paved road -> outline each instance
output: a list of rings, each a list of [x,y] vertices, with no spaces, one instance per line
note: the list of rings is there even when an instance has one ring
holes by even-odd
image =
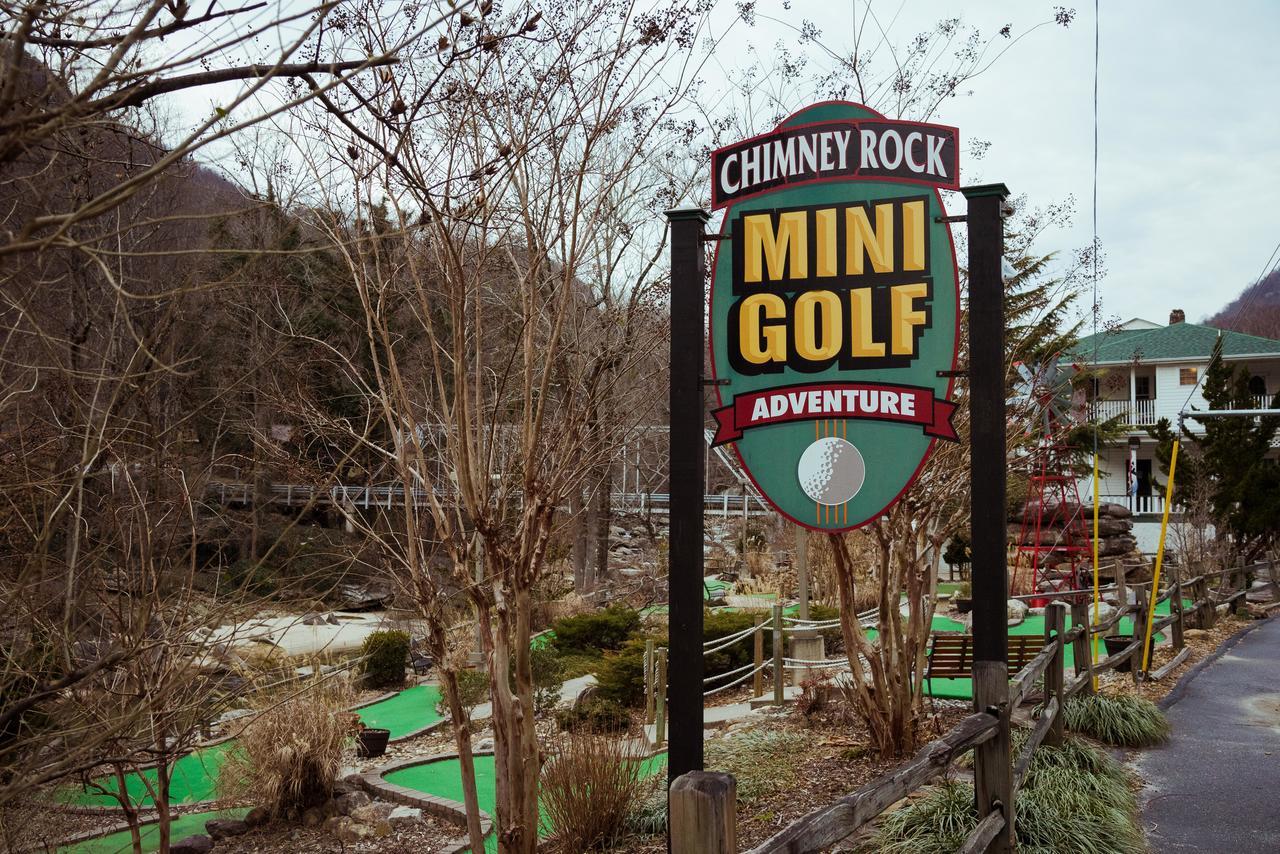
[[[1236,644],[1192,678],[1167,713],[1174,727],[1170,744],[1141,754],[1135,765],[1149,784],[1142,797],[1142,817],[1153,851],[1163,854],[1183,852],[1212,852],[1216,854],[1280,852],[1280,618],[1273,618],[1244,635]]]

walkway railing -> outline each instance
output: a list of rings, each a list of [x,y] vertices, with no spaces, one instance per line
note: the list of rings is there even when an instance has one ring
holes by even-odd
[[[268,491],[268,503],[286,506],[331,505],[363,509],[403,506],[405,502],[405,489],[399,485],[377,486],[343,485],[320,487],[303,484],[272,484]],[[709,514],[719,514],[724,517],[744,515],[761,515],[774,512],[758,496],[726,493],[704,495],[704,511]],[[617,512],[664,515],[669,513],[670,497],[668,493],[645,492],[613,492],[611,496],[612,507]],[[206,488],[206,495],[224,504],[250,505],[255,501],[256,491],[252,484],[236,482],[210,482]],[[412,489],[408,493],[415,506],[427,505],[429,493],[424,489]],[[440,501],[449,502],[455,499],[457,493],[437,490],[435,494]]]

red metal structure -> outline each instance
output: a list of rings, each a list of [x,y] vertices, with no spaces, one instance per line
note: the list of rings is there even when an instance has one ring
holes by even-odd
[[[1012,593],[1021,594],[1077,589],[1082,586],[1082,569],[1091,565],[1092,543],[1088,523],[1080,500],[1071,449],[1065,440],[1072,426],[1084,418],[1084,397],[1082,393],[1072,395],[1070,378],[1058,369],[1056,359],[1032,369],[1020,363],[1016,366],[1022,379],[1017,385],[1017,395],[1011,401],[1022,405],[1028,418],[1028,432],[1036,435],[1036,442],[1027,456],[1028,489],[1017,539],[1014,544],[1016,554],[1011,579]],[[1032,600],[1032,606],[1042,606],[1050,600]]]

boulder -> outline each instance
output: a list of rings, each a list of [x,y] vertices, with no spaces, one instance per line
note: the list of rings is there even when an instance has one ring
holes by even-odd
[[[392,828],[415,824],[422,821],[422,810],[418,808],[414,808],[405,806],[397,806],[387,815],[387,820]]]
[[[1112,502],[1102,502],[1099,506],[1099,515],[1117,519],[1126,519],[1132,516],[1132,511],[1124,505]]]
[[[373,829],[363,824],[355,822],[349,817],[342,816],[336,818],[333,828],[333,835],[345,845],[354,844],[374,837]]]
[[[353,791],[340,796],[335,801],[338,813],[342,815],[350,815],[355,809],[368,805],[371,801],[370,797],[365,793],[361,791]]]
[[[243,819],[212,819],[205,823],[206,833],[214,840],[219,840],[241,835],[249,831],[249,824]]]
[[[1006,601],[1008,625],[1016,625],[1021,623],[1025,619],[1029,609],[1028,604],[1020,600],[1014,599],[1010,599]]]
[[[269,823],[272,814],[268,808],[262,806],[258,806],[251,809],[244,817],[245,823],[250,827],[258,827]]]
[[[373,825],[385,820],[394,809],[392,804],[384,802],[374,802],[359,807],[351,811],[349,815],[355,821],[365,824]]]
[[[303,827],[312,828],[319,826],[325,821],[326,817],[323,808],[318,806],[314,806],[304,811],[301,821]]]
[[[171,843],[169,849],[172,854],[204,854],[213,850],[214,844],[212,839],[208,836],[200,834],[192,835]]]

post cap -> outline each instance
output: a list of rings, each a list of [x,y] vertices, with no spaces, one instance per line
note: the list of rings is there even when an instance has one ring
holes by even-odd
[[[667,210],[663,213],[670,222],[694,220],[703,223],[707,222],[710,218],[710,212],[700,207],[694,206],[690,206]]]
[[[987,184],[977,185],[961,188],[960,192],[967,198],[974,198],[996,196],[1002,199],[1006,198],[1011,194],[1009,189],[1004,183],[993,183]]]

